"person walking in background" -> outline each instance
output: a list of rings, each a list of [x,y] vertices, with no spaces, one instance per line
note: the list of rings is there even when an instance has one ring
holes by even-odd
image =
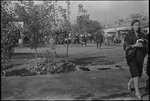
[[[103,30],[100,30],[100,44],[99,42],[100,46],[100,50],[103,42],[104,42],[104,38],[103,34],[104,34]]]
[[[131,30],[129,32],[126,36],[124,40],[124,49],[126,53],[126,57],[127,63],[129,67],[129,72],[130,70],[131,77],[128,83],[127,84],[128,90],[131,90],[131,86],[133,82],[134,84],[135,92],[135,96],[140,99],[142,99],[142,98],[139,92],[139,84],[138,80],[142,75],[143,68],[143,64],[146,53],[146,41],[144,40],[145,36],[146,35],[142,33],[140,27],[140,21],[138,20],[133,20],[131,24]]]
[[[86,47],[87,45],[87,37],[85,32],[84,34],[81,38],[82,42],[81,45],[83,45],[83,43]]]
[[[97,49],[99,46],[101,50],[101,48],[102,44],[104,40],[103,41],[104,36],[103,38],[103,32],[104,31],[100,30],[96,32],[95,40],[97,45]]]

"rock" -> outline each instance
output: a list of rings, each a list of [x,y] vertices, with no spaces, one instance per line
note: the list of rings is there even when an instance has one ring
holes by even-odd
[[[60,62],[56,64],[57,67],[61,67],[59,66],[63,65],[63,62]]]
[[[123,65],[117,64],[114,66],[120,68],[118,69],[123,69],[122,66]]]
[[[83,71],[79,68],[81,67],[79,66],[74,67],[76,68],[76,71]]]
[[[92,71],[87,67],[78,67],[83,71]]]
[[[41,60],[41,58],[38,58],[38,60]]]

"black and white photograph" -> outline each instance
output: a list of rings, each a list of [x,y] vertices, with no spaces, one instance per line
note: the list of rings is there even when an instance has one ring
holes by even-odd
[[[106,101],[113,100],[149,100],[149,0],[78,0],[5,0],[1,0],[1,101],[10,100],[10,101],[33,100],[42,100],[46,101],[61,100],[102,100]]]

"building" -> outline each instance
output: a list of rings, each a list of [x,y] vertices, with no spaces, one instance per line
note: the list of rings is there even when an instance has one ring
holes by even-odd
[[[22,32],[24,28],[24,24],[23,20],[18,17],[16,17],[15,19],[14,17],[13,23],[18,30],[19,28],[20,34],[20,39],[18,41],[19,44],[23,44],[23,42],[24,36]]]

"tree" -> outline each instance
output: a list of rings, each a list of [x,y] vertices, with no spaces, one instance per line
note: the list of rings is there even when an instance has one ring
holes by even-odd
[[[130,15],[131,19],[140,19],[144,16],[143,13],[140,12],[135,14],[134,13]]]
[[[18,39],[19,39],[19,29],[16,28],[13,22],[14,20],[14,14],[12,10],[8,8],[11,3],[10,1],[1,1],[1,57],[3,68],[1,69],[4,69],[4,75],[5,77],[5,73],[6,63],[10,61],[11,58],[14,54],[14,48],[16,44]]]
[[[144,22],[144,21],[148,21],[148,16],[143,13],[145,12],[142,11],[140,12],[131,14],[130,17],[132,19],[137,19]]]
[[[69,35],[71,28],[70,30],[71,26],[70,28],[71,24],[69,21],[71,19],[69,18],[70,12],[69,8],[70,10],[70,1],[66,1],[67,5],[67,19],[65,20],[67,24],[66,28],[67,26],[67,33],[68,35],[67,40],[69,41]],[[69,43],[68,41],[67,44],[67,60],[65,61],[68,61],[68,53]]]
[[[102,28],[101,24],[97,21],[95,21],[91,20],[88,27],[88,31],[87,32],[92,34],[93,33],[94,33],[100,29],[102,29]]]
[[[90,14],[87,14],[87,10],[83,8],[83,5],[81,4],[78,5],[79,9],[79,10],[77,18],[77,22],[74,27],[74,33],[75,31],[81,34],[85,32],[90,33],[88,34],[93,34],[98,30],[102,28],[101,24],[97,21],[94,21],[89,18],[90,16]]]
[[[76,23],[74,28],[76,32],[80,33],[81,34],[85,32],[90,33],[88,34],[93,34],[94,33],[98,30],[102,28],[102,26],[98,21],[94,21],[90,19],[90,14],[88,14],[86,9],[84,9],[82,4],[79,4],[78,7],[79,7],[78,10],[77,23]]]
[[[142,27],[146,25],[148,25],[149,21],[149,15],[144,13],[143,11],[140,12],[131,14],[128,19],[132,20],[135,19],[140,20],[141,24],[141,28]]]
[[[63,26],[64,27],[63,30],[67,33],[63,33],[67,35],[66,38],[67,36],[67,49],[66,56],[67,54],[66,63],[68,61],[68,57],[69,45],[69,34],[71,31],[71,27],[70,16],[69,18],[70,14],[70,1],[68,0],[66,1],[67,5],[67,9],[62,9],[61,5],[60,7],[59,5],[59,11],[60,11],[64,21]]]
[[[43,3],[46,5],[42,5],[43,7],[44,8],[40,7],[43,9],[38,9],[41,8],[34,4],[34,1],[31,0],[32,1],[21,1],[22,6],[21,4],[20,6],[17,2],[15,6],[15,11],[18,16],[22,19],[26,27],[25,29],[26,29],[27,34],[30,38],[30,45],[31,49],[34,49],[36,51],[35,56],[37,61],[37,65],[38,65],[38,61],[37,58],[38,60],[37,51],[38,45],[40,44],[42,39],[43,39],[44,35],[48,34],[46,33],[53,34],[51,32],[52,23],[54,19],[52,15],[52,9],[54,9],[52,3],[50,6],[49,3],[51,2]]]
[[[26,1],[28,2],[23,2],[21,3],[25,6],[20,6],[20,5],[16,3],[15,10],[16,14],[23,20],[24,24],[28,25],[26,26],[28,31],[28,35],[30,36],[30,45],[31,49],[35,49],[36,53],[36,55],[35,53],[36,59],[37,59],[37,53],[38,39],[40,24],[38,23],[39,21],[38,14],[37,16],[36,8],[33,2],[34,1]],[[38,63],[38,59],[37,61],[37,65]]]

